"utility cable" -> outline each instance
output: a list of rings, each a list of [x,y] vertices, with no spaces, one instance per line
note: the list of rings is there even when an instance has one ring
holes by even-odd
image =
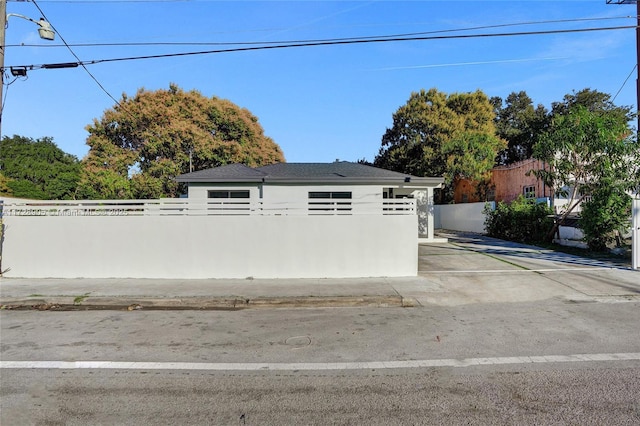
[[[217,2],[221,0],[41,0],[40,3],[82,3],[86,4],[91,3],[192,3],[213,2]],[[7,0],[10,1],[24,2],[29,0]]]
[[[3,95],[2,104],[0,108],[0,117],[2,117],[7,98],[10,85],[14,83],[14,82],[18,80],[18,77],[14,77],[9,83],[4,83],[4,90]],[[5,73],[4,79],[5,77],[5,80],[8,76],[6,74],[6,70],[4,70],[0,71]],[[28,77],[25,76],[24,79],[26,80]]]
[[[118,105],[122,107],[120,104],[106,89],[89,70],[88,70],[83,62],[76,54],[63,37],[53,25],[46,16],[35,0],[31,0],[40,13],[43,18],[50,23],[55,32],[56,32],[61,40],[78,62],[76,66],[81,66],[100,88],[110,98]],[[55,66],[51,66],[50,68],[55,68]]]
[[[585,18],[578,18],[557,20],[537,21],[530,21],[459,28],[418,32],[384,35],[338,38],[294,40],[234,42],[134,42],[112,43],[81,43],[69,45],[75,47],[107,47],[130,46],[156,46],[209,45],[213,46],[254,45],[287,44],[298,44],[302,43],[355,41],[360,40],[375,39],[408,37],[456,32],[472,31],[530,25],[538,25],[562,23],[570,23],[590,21],[597,21],[636,18],[628,15],[617,17]],[[67,47],[67,45],[57,45],[48,43],[46,44],[30,44],[8,45],[5,47]]]
[[[633,73],[637,68],[638,65],[636,64],[631,71],[624,81],[619,89],[615,95],[612,100],[612,102],[614,102],[616,98],[620,93],[625,86],[629,79]]]
[[[637,29],[635,25],[630,26],[604,27],[561,30],[553,30],[506,33],[489,33],[433,36],[399,37],[365,38],[361,39],[316,41],[301,43],[251,46],[223,49],[189,52],[185,52],[138,56],[81,61],[76,56],[77,62],[31,65],[21,66],[30,69],[44,69],[65,68],[113,62],[178,57],[221,53],[240,52],[263,50],[341,45],[411,41],[441,40],[462,39],[506,37],[518,36],[560,34],[631,29]]]

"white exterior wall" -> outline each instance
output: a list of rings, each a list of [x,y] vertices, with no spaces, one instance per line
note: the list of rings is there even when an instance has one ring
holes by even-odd
[[[245,184],[220,184],[218,185],[206,184],[190,183],[188,189],[188,198],[198,201],[208,199],[208,190],[250,190],[250,200],[259,200],[260,196],[260,187],[261,185],[253,183]]]
[[[352,212],[356,213],[360,211],[369,210],[373,207],[377,208],[383,202],[382,186],[378,185],[329,185],[285,184],[219,184],[215,185],[191,183],[188,190],[188,200],[201,201],[207,200],[209,190],[233,190],[237,189],[250,190],[250,200],[255,202],[260,201],[264,204],[265,212],[272,210],[280,210],[283,206],[292,211],[300,213],[308,210],[309,192],[351,192],[353,201]],[[335,200],[347,202],[350,200]],[[356,201],[360,205],[355,205]]]
[[[436,227],[444,229],[478,233],[486,233],[484,222],[486,217],[483,212],[486,204],[490,204],[495,210],[495,202],[486,203],[481,201],[480,203],[468,203],[440,205],[435,205]]]
[[[558,229],[559,238],[554,238],[553,242],[563,246],[576,247],[585,249],[589,246],[583,241],[584,235],[583,231],[579,228],[566,226],[559,226]]]
[[[303,210],[307,210],[309,199],[308,192],[351,192],[352,196],[351,200],[358,203],[362,207],[366,209],[368,204],[382,203],[382,187],[378,185],[265,185],[263,188],[263,202],[268,205],[277,208],[281,206],[288,205],[296,207]],[[354,204],[353,209],[354,214],[358,212],[358,205]],[[335,200],[342,202],[349,202],[348,198],[343,200]]]
[[[351,216],[110,216],[6,216],[2,266],[7,277],[46,278],[187,278],[191,279],[214,278],[324,278],[417,276],[417,217],[413,215],[384,216],[380,215],[355,215]]]
[[[323,185],[269,184],[265,185],[261,184],[206,184],[190,183],[188,190],[188,198],[199,200],[207,199],[209,190],[250,190],[250,198],[257,200],[261,198],[266,202],[271,202],[283,204],[290,204],[300,199],[305,205],[308,200],[308,193],[312,191],[321,191],[352,192],[352,199],[360,201],[371,201],[382,200],[382,186],[378,185]]]

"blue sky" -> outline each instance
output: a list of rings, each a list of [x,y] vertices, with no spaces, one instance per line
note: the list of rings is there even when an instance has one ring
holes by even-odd
[[[636,50],[634,29],[606,31],[357,44],[249,51],[99,63],[83,67],[64,69],[32,69],[26,79],[6,79],[2,134],[37,138],[48,136],[62,149],[81,158],[88,152],[86,126],[116,104],[109,95],[120,101],[123,92],[132,97],[140,87],[148,90],[167,89],[172,82],[185,90],[195,89],[208,97],[226,98],[256,115],[265,130],[282,148],[288,162],[323,162],[374,158],[385,130],[392,125],[392,114],[407,101],[412,91],[433,88],[449,93],[482,90],[489,96],[506,97],[510,92],[525,90],[536,104],[548,106],[574,90],[589,88],[616,95],[615,104],[636,106],[635,81]],[[192,45],[94,46],[105,43],[242,43],[380,36],[421,32],[452,31],[438,35],[479,34],[627,26],[635,25],[635,5],[607,5],[605,0],[507,1],[210,1],[36,0],[36,4],[9,0],[6,11],[40,19],[40,8],[59,33],[54,42],[39,40],[36,24],[11,16],[6,33],[5,67],[78,61],[61,42],[60,35],[82,61],[223,49],[231,45]],[[484,26],[501,26],[486,29],[451,31]]]

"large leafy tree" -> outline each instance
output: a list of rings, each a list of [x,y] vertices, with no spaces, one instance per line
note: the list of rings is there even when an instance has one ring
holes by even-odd
[[[284,161],[284,156],[279,146],[270,138],[266,136],[256,117],[247,110],[228,101],[216,97],[208,98],[195,91],[184,91],[172,84],[168,90],[147,91],[141,88],[132,99],[125,94],[117,105],[87,127],[89,134],[87,142],[91,150],[83,161],[83,171],[78,194],[86,198],[144,198],[175,197],[178,193],[178,185],[173,178],[179,174],[218,166],[230,163],[243,163],[252,167]]]
[[[620,106],[615,104],[611,99],[611,95],[606,93],[588,88],[565,95],[562,102],[553,102],[551,114],[553,118],[562,115],[567,115],[574,108],[581,105],[589,111],[596,113],[605,113],[610,116],[615,116],[618,120],[625,121],[631,121],[634,117],[632,106]]]
[[[386,131],[382,139],[382,145],[374,161],[376,166],[419,176],[444,176],[448,191],[443,192],[449,193],[457,179],[482,180],[493,166],[496,154],[507,145],[505,141],[496,136],[493,107],[486,95],[482,92],[448,94],[432,89],[412,93],[408,101],[393,114],[393,126]],[[447,197],[441,197],[441,202]]]
[[[614,194],[624,198],[626,191],[638,190],[640,183],[638,179],[638,170],[640,166],[640,147],[630,127],[627,115],[621,114],[619,109],[590,109],[582,104],[574,104],[561,113],[555,113],[550,128],[534,146],[534,157],[545,161],[548,165],[547,169],[533,172],[558,194],[568,196],[569,202],[562,216],[548,236],[550,240],[560,223],[587,197],[600,197],[606,194]],[[594,205],[624,208],[625,202],[609,202],[598,198]],[[622,212],[613,211],[609,214],[618,217]]]
[[[534,108],[533,101],[524,91],[510,93],[504,101],[499,97],[492,97],[491,102],[494,106],[497,135],[508,142],[507,148],[499,152],[496,162],[502,165],[510,164],[531,158],[533,151],[533,147],[539,135],[543,133],[548,126],[550,119],[547,109],[542,104]]]
[[[63,151],[48,137],[36,139],[14,135],[13,137],[4,136],[0,142],[0,163],[1,179],[0,191],[5,194],[20,198],[39,199],[70,199],[74,197],[80,173],[80,163],[76,157]]]

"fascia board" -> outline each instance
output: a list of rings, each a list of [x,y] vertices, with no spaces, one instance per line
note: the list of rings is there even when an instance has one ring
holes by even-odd
[[[216,179],[201,177],[203,178],[176,178],[175,180],[180,183],[208,183],[212,184],[223,183],[262,183],[264,180],[264,178],[246,178],[224,179]]]
[[[285,177],[243,178],[213,179],[204,177],[193,178],[175,178],[178,183],[202,183],[217,184],[221,183],[225,184],[234,183],[263,183],[286,184],[341,184],[346,185],[351,184],[364,185],[362,184],[383,185],[390,185],[408,187],[432,187],[439,188],[443,183],[445,179],[434,177],[420,178],[412,177],[408,182],[403,179],[395,178],[385,178],[355,177],[351,178],[337,177],[321,177],[293,178]]]
[[[407,186],[416,187],[438,187],[443,184],[444,178],[418,178],[412,177],[408,183],[404,179],[392,178],[376,178],[364,177],[360,178],[356,177],[351,178],[337,177],[333,178],[329,177],[289,178],[285,177],[282,178],[264,177],[264,183],[297,184],[356,184],[361,185],[365,184],[382,185]]]

